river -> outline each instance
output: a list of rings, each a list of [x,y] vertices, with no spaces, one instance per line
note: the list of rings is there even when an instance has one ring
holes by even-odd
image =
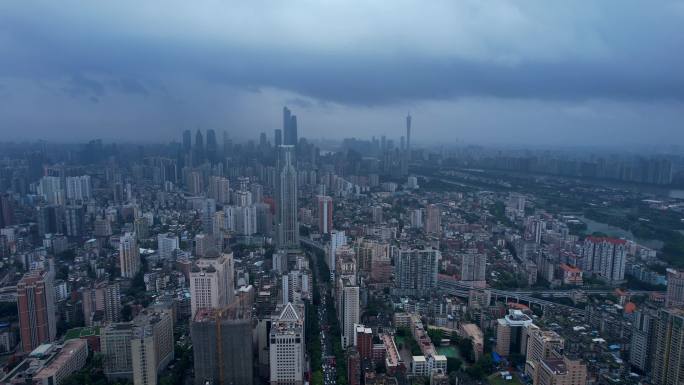
[[[587,228],[586,232],[590,234],[594,232],[600,232],[615,237],[622,238],[634,241],[641,245],[654,249],[659,250],[663,247],[664,242],[653,239],[646,239],[636,238],[632,232],[612,225],[592,220],[582,216],[578,216],[577,218],[586,224]]]

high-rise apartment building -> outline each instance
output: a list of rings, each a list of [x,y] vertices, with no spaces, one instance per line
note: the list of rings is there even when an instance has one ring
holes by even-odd
[[[197,260],[190,273],[191,312],[194,316],[198,310],[204,308],[219,308],[227,306],[233,301],[234,293],[233,258],[233,253],[225,253],[219,254],[215,250],[204,257]]]
[[[439,206],[435,204],[429,204],[426,209],[425,232],[429,234],[438,234],[441,230],[441,210]]]
[[[410,225],[413,228],[417,228],[418,229],[423,228],[423,210],[421,209],[414,209],[410,211],[409,215],[409,219]]]
[[[134,220],[134,231],[137,239],[143,240],[149,238],[149,231],[150,225],[147,219],[143,217],[139,217]]]
[[[104,297],[104,304],[105,320],[109,322],[121,322],[121,314],[122,308],[121,301],[120,286],[118,282],[114,282],[106,285],[103,289]]]
[[[216,251],[215,243],[213,237],[210,235],[201,233],[195,235],[194,241],[195,245],[195,255],[201,258],[213,251]]]
[[[288,249],[299,247],[299,228],[297,207],[298,199],[297,172],[295,165],[295,157],[294,146],[288,145],[284,145],[279,148],[277,171],[278,172],[276,193],[277,197],[276,214],[277,212],[277,243],[278,247]]]
[[[55,176],[45,176],[41,178],[37,187],[37,191],[39,195],[43,196],[44,200],[49,204],[60,205],[64,204],[65,196],[64,189],[62,183],[62,178]]]
[[[318,195],[316,199],[316,210],[318,226],[320,233],[330,233],[333,228],[333,201],[331,197],[322,195]]]
[[[373,206],[371,209],[371,213],[372,221],[375,223],[382,223],[383,221],[383,210],[382,206]]]
[[[208,383],[219,385],[241,384],[248,385],[253,384],[252,323],[251,314],[243,307],[232,306],[221,309],[200,309],[191,322],[190,331],[193,344],[194,366],[194,385],[202,385]]]
[[[582,249],[582,269],[610,282],[618,282],[624,280],[628,246],[626,241],[621,239],[596,237],[590,236],[585,239]]]
[[[680,308],[661,308],[658,312],[658,317],[655,329],[655,349],[654,347],[652,374],[653,383],[657,385],[676,385],[684,383],[684,309]]]
[[[38,232],[41,237],[45,236],[47,234],[62,233],[64,212],[63,207],[55,205],[48,205],[46,206],[40,206],[36,208],[36,216],[38,228]]]
[[[5,193],[0,195],[0,228],[4,228],[10,226],[14,223],[14,213],[13,202],[12,198],[10,194]]]
[[[202,199],[201,206],[201,215],[202,227],[205,232],[209,234],[213,234],[213,223],[214,215],[216,211],[216,202],[213,198]]]
[[[94,222],[94,232],[95,236],[100,237],[107,237],[112,235],[112,229],[110,220],[107,218],[97,217]]]
[[[170,311],[153,311],[147,310],[136,317],[131,343],[131,359],[134,385],[157,385],[158,375],[174,358],[174,349],[173,320]]]
[[[203,181],[201,173],[198,171],[194,170],[185,174],[185,182],[186,188],[189,193],[194,196],[199,196],[203,191]]]
[[[173,320],[171,310],[154,310],[149,308],[144,310],[130,322],[112,323],[103,328],[100,335],[101,351],[104,356],[103,369],[109,379],[123,379],[132,380],[134,385],[156,385],[159,373],[173,360],[174,354]]]
[[[342,347],[345,348],[353,345],[356,332],[356,326],[360,321],[359,298],[359,287],[351,280],[347,278],[340,278],[338,285],[338,293],[337,297],[338,303],[337,310],[341,331]]]
[[[121,274],[122,278],[132,278],[139,272],[141,265],[139,250],[135,233],[126,233],[120,238],[119,251],[119,258]]]
[[[179,240],[178,236],[172,233],[164,233],[162,234],[158,234],[157,237],[158,250],[159,258],[165,260],[170,260],[173,256],[174,252],[179,249]]]
[[[285,304],[289,302],[297,302],[302,300],[311,298],[311,284],[310,277],[306,270],[293,270],[282,276],[282,303]]]
[[[461,281],[472,282],[480,282],[484,283],[486,280],[486,254],[478,252],[477,250],[469,250],[461,255]]]
[[[634,312],[634,320],[632,324],[632,334],[630,344],[630,353],[629,360],[630,364],[645,373],[650,372],[653,357],[655,329],[657,322],[657,316],[655,312],[648,309],[641,309]]]
[[[256,204],[259,204],[263,202],[264,195],[263,190],[263,185],[256,183],[252,183],[250,187],[250,190],[252,198],[252,202]]]
[[[66,177],[66,198],[70,200],[74,200],[85,201],[89,200],[92,196],[91,179],[89,175],[81,175],[83,176]]]
[[[667,268],[667,285],[666,302],[666,306],[670,307],[673,306],[680,307],[684,306],[684,270],[679,270],[671,268]]]
[[[224,177],[216,176],[212,176],[209,178],[208,195],[209,197],[215,199],[216,202],[222,205],[227,205],[230,201],[230,183],[228,179]]]
[[[257,213],[257,207],[253,204],[248,206],[239,206],[237,207],[233,206],[229,208],[232,212],[232,217],[234,220],[234,230],[237,234],[244,235],[252,235],[257,233],[258,222]]]
[[[359,270],[368,272],[372,272],[373,262],[381,259],[389,258],[389,248],[388,244],[376,239],[366,238],[367,239],[358,238],[354,245],[354,250],[356,254],[357,265]]]
[[[353,347],[347,348],[346,355],[347,379],[349,385],[361,385],[361,358],[359,352]]]
[[[336,261],[337,249],[342,246],[346,245],[347,241],[346,235],[344,230],[333,230],[331,233],[330,249],[328,259],[328,267],[331,272],[335,272],[337,262]]]
[[[303,311],[297,309],[292,303],[286,303],[280,313],[272,321],[270,333],[270,345],[269,349],[270,367],[270,385],[302,385],[304,381],[305,351],[304,316]]]
[[[435,249],[403,249],[398,251],[399,255],[395,260],[395,281],[398,294],[403,295],[414,295],[418,296],[427,295],[436,288],[439,262],[441,255],[440,251]]]
[[[78,237],[84,234],[84,211],[83,206],[79,205],[70,205],[65,208],[64,213],[64,227],[66,235],[70,237]]]
[[[104,372],[109,379],[127,379],[132,380],[132,367],[131,344],[134,325],[130,322],[124,323],[111,323],[101,330],[100,340],[101,346],[101,352],[104,356],[103,366]]]
[[[35,270],[25,274],[17,285],[17,306],[19,315],[19,319],[21,343],[23,352],[28,353],[30,352],[41,344],[54,341],[56,337],[56,323],[54,287],[52,273],[46,270]]]
[[[257,233],[264,235],[269,235],[272,233],[273,225],[273,214],[270,205],[266,203],[257,203],[255,206],[256,210],[257,222]]]

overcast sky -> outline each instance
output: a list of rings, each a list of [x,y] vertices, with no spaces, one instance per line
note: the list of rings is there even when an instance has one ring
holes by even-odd
[[[647,1],[615,0],[533,1],[468,0],[308,1],[257,0],[243,1],[2,1],[0,10],[0,140],[37,139],[72,141],[89,139],[162,141],[179,140],[182,129],[226,129],[234,138],[256,138],[260,132],[280,128],[282,105],[287,105],[297,114],[301,135],[313,138],[371,137],[384,134],[399,138],[407,111],[413,114],[415,142],[524,143],[555,145],[572,144],[655,144],[684,143],[684,1],[667,0]]]

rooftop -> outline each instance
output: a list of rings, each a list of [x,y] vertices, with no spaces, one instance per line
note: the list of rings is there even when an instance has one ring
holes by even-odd
[[[551,358],[542,360],[542,365],[546,366],[552,373],[557,374],[563,374],[567,373],[567,368],[563,359],[561,358]]]
[[[73,339],[65,342],[55,359],[53,360],[39,372],[36,376],[37,377],[47,378],[52,376],[66,364],[77,352],[87,348],[87,343],[85,340],[77,339]]]
[[[532,319],[521,311],[512,309],[503,319],[499,319],[499,324],[507,324],[510,326],[526,326],[532,323]]]

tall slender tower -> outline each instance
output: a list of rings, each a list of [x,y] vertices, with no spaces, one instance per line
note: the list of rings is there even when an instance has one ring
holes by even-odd
[[[297,119],[296,115],[292,115],[290,119],[289,129],[290,133],[290,137],[288,145],[289,144],[295,146],[297,145],[298,141],[298,136]]]
[[[282,127],[283,143],[281,143],[287,145],[291,144],[289,141],[290,135],[291,135],[290,131],[291,121],[291,112],[287,107],[283,107],[283,129]]]
[[[216,137],[215,130],[209,128],[206,133],[206,155],[209,161],[216,162],[217,158],[218,148]]]
[[[297,202],[298,196],[297,175],[297,171],[295,167],[295,157],[294,146],[290,145],[281,145],[279,149],[277,169],[277,219],[278,233],[277,243],[280,248],[297,248],[299,245],[299,227],[297,215]]]
[[[274,140],[275,146],[277,147],[283,144],[283,133],[282,129],[275,129]]]
[[[190,152],[192,147],[191,132],[190,130],[184,130],[183,133],[183,149],[185,153],[186,153]]]
[[[121,276],[124,278],[132,278],[140,271],[141,264],[138,246],[136,236],[134,233],[126,233],[120,238],[119,253]]]
[[[297,119],[295,114],[294,116],[287,107],[283,107],[283,125],[282,134],[283,144],[288,145],[296,145],[298,141],[297,124]]]
[[[204,141],[202,133],[198,128],[195,138],[194,149],[195,165],[199,165],[204,162],[205,152]]]
[[[406,119],[406,148],[408,155],[408,156],[410,160],[411,148],[410,144],[411,142],[411,124],[412,118],[410,114],[411,113],[408,113]]]

